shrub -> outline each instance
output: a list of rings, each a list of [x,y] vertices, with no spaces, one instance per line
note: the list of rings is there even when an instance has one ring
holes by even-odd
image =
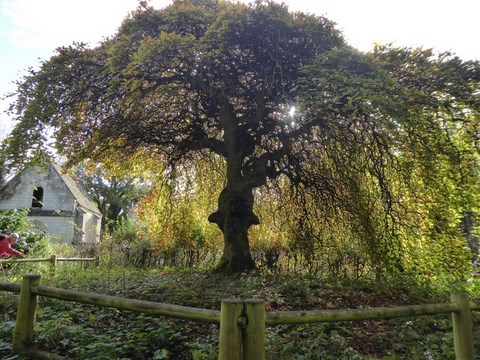
[[[0,228],[1,232],[9,234],[15,232],[19,234],[22,241],[26,243],[32,253],[39,254],[45,252],[49,242],[49,234],[37,227],[28,220],[28,209],[23,210],[6,210],[0,213]]]

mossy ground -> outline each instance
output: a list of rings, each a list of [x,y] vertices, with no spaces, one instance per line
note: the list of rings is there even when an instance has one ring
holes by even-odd
[[[222,298],[260,298],[265,300],[267,311],[339,309],[449,302],[449,288],[433,284],[421,286],[407,279],[375,281],[371,280],[321,279],[307,276],[254,273],[228,277],[203,271],[112,269],[96,269],[77,271],[72,267],[57,271],[54,277],[42,277],[42,284],[102,294],[210,309],[219,309]],[[40,297],[35,328],[35,343],[39,349],[76,359],[216,359],[218,350],[218,326],[102,308]],[[267,327],[266,359],[454,359],[451,317],[446,315],[388,320],[377,320]],[[0,320],[0,358],[5,359],[21,359],[10,354],[15,318],[17,295],[1,292],[0,308],[2,316]],[[475,348],[480,352],[480,337],[475,330]],[[473,298],[476,290],[471,278],[468,287]],[[480,325],[480,315],[474,313],[475,328]]]

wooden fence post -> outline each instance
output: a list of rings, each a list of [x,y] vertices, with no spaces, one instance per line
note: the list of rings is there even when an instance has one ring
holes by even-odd
[[[225,299],[221,301],[220,320],[219,356],[219,360],[243,360],[242,353],[243,348],[242,339],[242,328],[238,325],[242,318],[244,302],[242,300],[234,299]]]
[[[454,347],[456,359],[461,360],[474,360],[473,349],[472,318],[470,300],[467,294],[460,293],[458,294],[452,294],[451,299],[452,303],[456,303],[460,305],[460,311],[452,313],[454,342]]]
[[[247,322],[244,334],[245,334],[244,343],[243,360],[265,360],[265,304],[264,300],[258,299],[246,299],[245,304],[244,313],[247,319]]]
[[[51,274],[54,275],[55,273],[57,261],[57,258],[55,254],[54,254],[50,256],[50,263],[51,261],[50,268]]]
[[[27,274],[23,277],[18,306],[12,350],[13,354],[17,354],[31,350],[33,338],[33,331],[35,316],[37,301],[37,296],[32,294],[31,293],[31,288],[39,284],[40,279],[40,275]]]

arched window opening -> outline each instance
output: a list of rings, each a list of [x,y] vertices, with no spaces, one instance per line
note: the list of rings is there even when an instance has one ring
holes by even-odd
[[[41,208],[43,205],[43,199],[44,191],[42,187],[36,187],[33,192],[32,203],[32,208]]]

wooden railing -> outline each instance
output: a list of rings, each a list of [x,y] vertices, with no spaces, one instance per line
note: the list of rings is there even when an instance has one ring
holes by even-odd
[[[99,261],[98,257],[90,258],[66,258],[58,257],[55,255],[51,255],[50,257],[44,258],[20,258],[0,259],[0,265],[3,264],[29,263],[44,262],[50,263],[51,271],[55,271],[58,262],[92,262],[97,266]]]
[[[243,300],[233,299],[224,299],[221,303],[221,310],[210,310],[95,294],[40,285],[40,275],[24,275],[22,284],[5,282],[0,282],[0,291],[20,293],[12,350],[14,354],[33,352],[37,358],[61,359],[60,356],[33,349],[33,334],[37,297],[41,296],[118,309],[195,321],[220,324],[219,360],[265,360],[265,327],[286,324],[295,324],[383,319],[452,313],[455,355],[457,360],[474,360],[471,310],[480,310],[480,304],[471,301],[467,294],[452,294],[450,303],[343,310],[265,312],[264,300],[257,299]]]

